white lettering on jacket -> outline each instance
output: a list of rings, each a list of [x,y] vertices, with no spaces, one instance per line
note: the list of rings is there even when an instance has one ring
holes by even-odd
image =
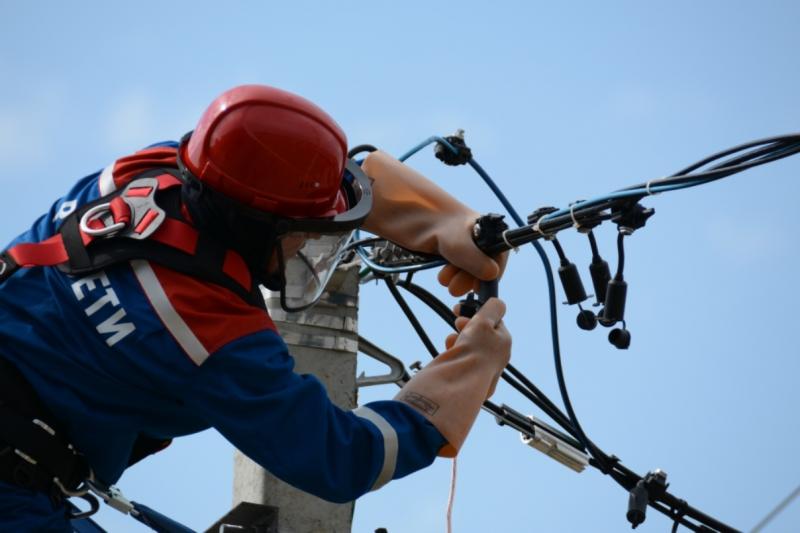
[[[63,202],[54,216],[52,222],[56,222],[58,220],[62,220],[67,218],[77,207],[77,200],[68,200]]]
[[[87,316],[93,315],[108,304],[118,309],[110,316],[97,325],[96,329],[105,339],[106,344],[111,347],[134,331],[136,326],[130,322],[120,322],[127,314],[121,306],[118,298],[104,272],[101,272],[87,276],[76,281],[71,286],[77,300],[82,302],[87,295],[97,297],[84,310]],[[101,287],[97,287],[97,281],[101,282]],[[100,292],[99,296],[94,294]]]

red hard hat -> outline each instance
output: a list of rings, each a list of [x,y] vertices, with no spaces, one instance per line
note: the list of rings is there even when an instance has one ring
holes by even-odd
[[[336,122],[318,106],[299,96],[276,88],[259,85],[243,85],[223,92],[206,110],[187,143],[183,144],[181,156],[187,168],[201,181],[216,191],[255,209],[289,217],[329,217],[348,209],[341,187],[347,152],[346,136]]]

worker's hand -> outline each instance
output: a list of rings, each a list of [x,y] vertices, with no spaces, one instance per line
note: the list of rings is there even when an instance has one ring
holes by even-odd
[[[396,243],[410,250],[443,256],[449,263],[439,274],[439,280],[455,296],[463,295],[477,286],[479,280],[492,280],[501,276],[508,254],[502,254],[494,259],[487,256],[472,241],[473,226],[480,215],[457,200],[451,195],[411,168],[383,152],[377,151],[369,154],[362,164],[362,169],[373,181],[373,209],[363,225],[364,229]]]
[[[490,352],[488,356],[499,366],[485,398],[486,400],[493,395],[499,378],[510,359],[511,336],[502,321],[506,309],[504,303],[496,298],[490,298],[472,318],[457,316],[455,326],[458,333],[451,333],[445,340],[445,346],[447,350],[454,348],[457,344],[484,343],[490,344]],[[460,311],[460,305],[456,305],[453,310],[457,315]],[[499,315],[498,321],[492,322],[493,318]],[[470,346],[471,350],[480,349],[476,346]],[[492,306],[487,309],[487,305]]]
[[[447,287],[450,294],[454,296],[462,296],[471,291],[477,291],[481,280],[490,281],[499,278],[502,274],[505,268],[508,256],[507,251],[492,258],[483,253],[474,243],[471,236],[472,227],[479,216],[475,215],[471,219],[466,232],[456,231],[441,241],[440,246],[440,254],[450,262],[442,268],[438,275],[438,280],[442,285]]]
[[[402,389],[395,399],[417,408],[442,434],[449,443],[439,453],[444,456],[454,456],[463,443],[483,403],[493,392],[499,376],[510,359],[511,337],[502,321],[505,311],[505,305],[500,299],[490,298],[471,319],[459,318],[456,324],[459,332],[446,338],[447,349],[413,377]]]

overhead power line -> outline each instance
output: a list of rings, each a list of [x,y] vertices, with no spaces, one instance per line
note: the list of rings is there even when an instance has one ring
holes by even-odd
[[[800,485],[794,491],[785,498],[752,529],[749,533],[758,533],[773,519],[785,509],[800,493]]]

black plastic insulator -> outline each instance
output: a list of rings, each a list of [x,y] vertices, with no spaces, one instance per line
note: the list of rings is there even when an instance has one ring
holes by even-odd
[[[595,294],[597,304],[601,304],[605,302],[607,286],[611,278],[609,263],[598,256],[594,256],[589,267]]]
[[[471,318],[475,315],[480,308],[482,302],[476,298],[475,293],[469,293],[466,298],[461,300],[459,303],[459,316]]]
[[[551,206],[545,206],[537,209],[527,216],[527,224],[534,224],[539,221],[542,216],[552,213],[558,210],[558,208]]]
[[[499,243],[503,243],[503,232],[508,230],[508,225],[504,220],[504,215],[493,213],[489,213],[481,216],[477,219],[473,228],[473,239],[478,248],[485,252],[493,248]]]
[[[618,349],[625,350],[629,348],[631,341],[631,335],[629,330],[622,328],[614,328],[609,334],[608,339],[610,343]]]
[[[458,130],[458,132],[454,135],[443,138],[454,147],[459,152],[455,153],[441,142],[437,142],[434,149],[434,153],[437,158],[447,165],[452,166],[465,165],[472,157],[471,149],[465,143],[463,130]]]
[[[649,498],[645,480],[641,479],[629,493],[629,497],[628,510],[626,516],[627,520],[632,524],[632,530],[645,521],[648,502]]]
[[[559,275],[569,305],[573,305],[585,301],[588,297],[583,286],[578,269],[574,263],[568,262],[560,266],[558,270]]]
[[[623,279],[614,278],[608,282],[602,318],[605,325],[609,325],[623,320],[625,308],[627,288],[627,284]]]
[[[582,309],[577,316],[576,320],[577,324],[580,329],[588,331],[592,330],[596,328],[598,322],[597,318],[594,313],[590,310],[586,309],[587,310]]]
[[[627,228],[631,230],[635,230],[644,227],[648,219],[655,214],[654,208],[646,208],[638,203],[631,205],[627,205],[619,209],[614,211],[614,220],[618,226]]]

